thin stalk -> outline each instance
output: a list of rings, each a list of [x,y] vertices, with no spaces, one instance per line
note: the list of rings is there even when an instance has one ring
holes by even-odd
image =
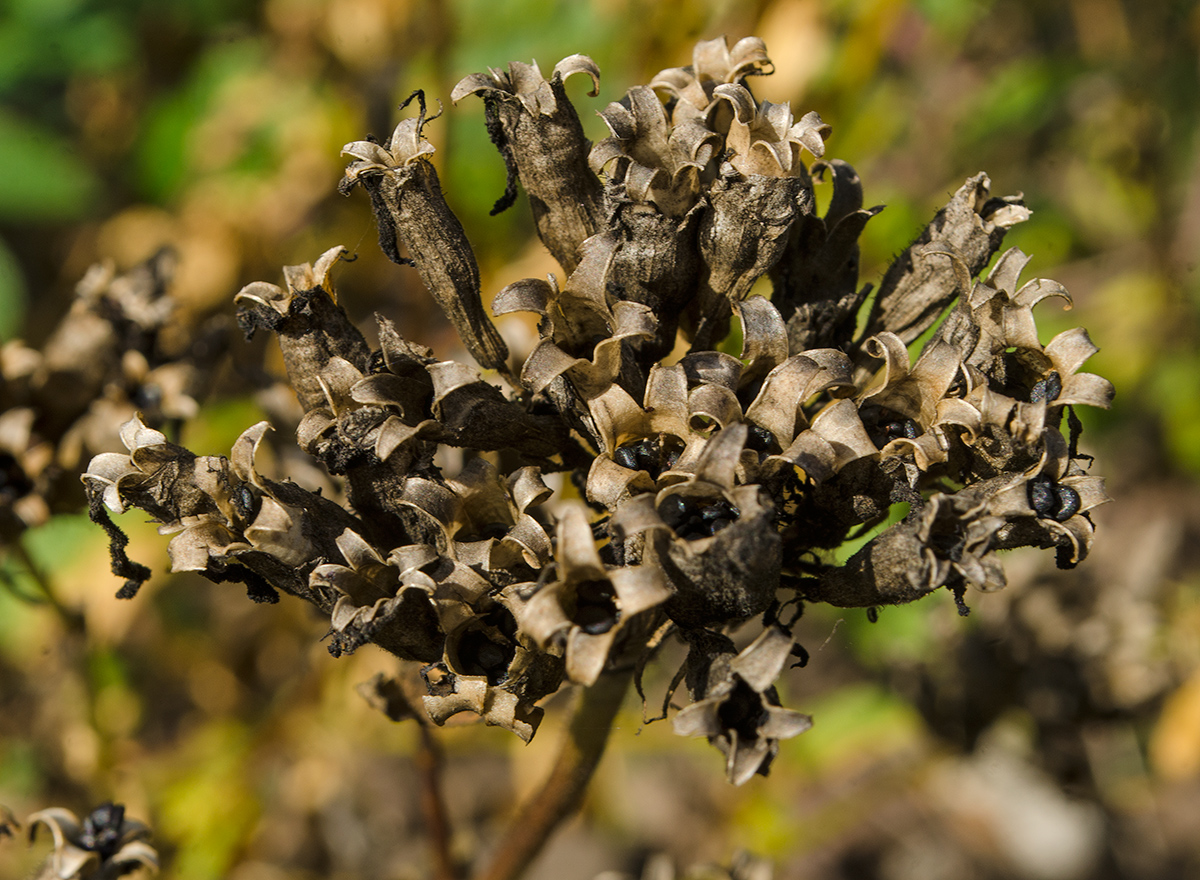
[[[556,762],[544,784],[513,816],[492,859],[475,875],[474,880],[516,880],[526,869],[561,823],[575,813],[581,803],[583,795],[603,755],[613,724],[634,675],[634,666],[630,666],[604,673],[592,687],[583,689]]]
[[[416,759],[421,785],[421,808],[434,861],[436,880],[458,880],[459,874],[451,852],[451,829],[442,792],[443,753],[431,730],[424,724],[419,724],[420,736]]]

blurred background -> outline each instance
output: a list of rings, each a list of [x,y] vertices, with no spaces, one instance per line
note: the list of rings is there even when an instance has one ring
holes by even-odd
[[[335,272],[341,302],[365,327],[378,309],[411,338],[450,358],[457,342],[414,276],[383,258],[365,196],[339,197],[342,143],[391,133],[397,104],[417,87],[447,106],[428,130],[445,190],[477,250],[487,292],[555,268],[534,237],[526,203],[491,219],[487,215],[504,188],[504,166],[487,139],[479,100],[449,106],[450,89],[465,74],[536,58],[546,72],[566,54],[589,53],[603,71],[597,99],[574,79],[568,88],[593,141],[607,134],[594,112],[665,67],[689,64],[696,39],[761,35],[777,73],[751,82],[757,96],[819,113],[834,128],[826,151],[860,171],[867,205],[887,204],[864,234],[863,282],[872,282],[968,175],[988,171],[996,195],[1022,192],[1035,214],[1005,240],[1034,256],[1026,274],[1062,281],[1076,301],[1071,312],[1047,302],[1037,314],[1042,338],[1083,325],[1102,350],[1086,365],[1118,388],[1111,412],[1084,412],[1085,443],[1115,502],[1100,510],[1094,554],[1072,573],[1055,571],[1051,553],[1010,553],[1008,590],[967,596],[974,613],[960,620],[948,593],[878,615],[810,607],[797,632],[813,659],[784,678],[784,704],[814,715],[815,729],[785,743],[769,777],[730,789],[716,752],[627,707],[581,817],[568,824],[533,871],[534,878],[589,878],[606,869],[636,875],[651,852],[669,852],[681,867],[748,849],[776,861],[778,878],[877,878],[887,880],[1200,877],[1200,177],[1200,6],[1190,0],[759,0],[512,0],[180,0],[3,0],[0,31],[0,338],[39,346],[67,308],[75,282],[99,259],[126,269],[168,243],[181,255],[175,287],[184,324],[231,312],[234,292],[342,243],[360,258]],[[183,879],[418,878],[428,874],[414,765],[415,731],[370,709],[353,686],[392,664],[371,649],[334,661],[320,642],[327,626],[298,602],[254,606],[238,587],[167,575],[166,540],[130,515],[131,555],[156,571],[136,600],[117,602],[102,533],[83,516],[61,515],[6,550],[0,582],[0,802],[20,816],[54,804],[82,813],[110,798],[153,826],[167,876]],[[536,784],[552,758],[562,714],[554,708],[531,746],[500,730],[460,723],[442,735],[455,850],[464,857],[487,847],[518,797]],[[264,411],[238,388],[236,369],[223,375],[182,441],[197,453],[221,454]],[[22,877],[46,851],[0,837],[0,877]],[[651,707],[658,702],[680,657],[667,650],[646,678]],[[245,347],[238,338],[233,361],[273,363],[261,339]]]

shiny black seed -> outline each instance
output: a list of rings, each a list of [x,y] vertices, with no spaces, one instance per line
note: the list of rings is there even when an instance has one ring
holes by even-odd
[[[639,468],[652,472],[657,471],[660,463],[659,449],[655,441],[645,440],[634,444],[632,448]]]
[[[232,493],[231,502],[235,510],[243,520],[252,520],[256,515],[260,506],[260,499],[254,493],[247,484],[242,484]]]
[[[884,433],[888,439],[904,438],[911,439],[916,439],[921,433],[920,427],[913,419],[905,419],[887,423],[883,427]]]
[[[1056,485],[1055,490],[1057,509],[1053,515],[1054,519],[1060,522],[1064,522],[1079,512],[1081,505],[1081,499],[1077,491],[1068,486]]]
[[[123,805],[105,802],[94,809],[83,822],[79,840],[81,846],[86,850],[99,853],[104,860],[119,850],[121,840],[121,826],[123,825],[125,809]]]
[[[770,453],[776,449],[774,435],[767,429],[757,425],[750,425],[747,438],[747,447],[757,452]]]
[[[659,513],[668,526],[674,528],[682,522],[687,512],[687,506],[683,497],[678,495],[670,495],[662,504],[659,509]]]
[[[712,520],[709,529],[711,535],[732,525],[733,520],[722,516]]]
[[[1030,397],[1031,402],[1045,401],[1049,403],[1057,399],[1062,390],[1062,382],[1061,377],[1057,371],[1051,371],[1046,377],[1036,382],[1031,390]]]
[[[1052,481],[1045,477],[1036,477],[1028,482],[1028,499],[1030,506],[1039,517],[1052,517],[1059,506],[1059,500]]]
[[[634,451],[630,446],[625,446],[617,449],[613,454],[613,460],[623,467],[634,470],[640,469]]]

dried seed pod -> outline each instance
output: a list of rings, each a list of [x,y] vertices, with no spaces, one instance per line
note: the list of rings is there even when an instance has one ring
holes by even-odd
[[[480,94],[487,108],[489,133],[528,194],[539,237],[566,272],[573,271],[581,258],[580,247],[585,239],[599,231],[604,220],[603,189],[598,177],[588,171],[588,155],[592,145],[584,136],[579,117],[565,93],[564,81],[575,73],[586,73],[592,80],[591,96],[598,94],[599,68],[585,55],[572,55],[559,62],[547,82],[536,64],[510,63],[507,73],[493,69],[487,74],[472,74],[457,83],[450,98],[456,103],[469,94]],[[511,188],[493,210],[493,214],[510,206],[515,195]]]
[[[906,343],[911,342],[932,325],[957,295],[968,295],[958,275],[944,270],[943,257],[933,255],[937,249],[950,249],[960,257],[969,278],[979,272],[997,251],[1008,229],[1031,216],[1019,196],[989,198],[990,179],[981,173],[969,178],[916,240],[891,264],[882,281],[863,334],[862,339],[890,330]]]
[[[337,246],[326,251],[315,263],[284,267],[287,290],[265,282],[254,282],[242,288],[235,297],[239,323],[249,337],[259,326],[277,334],[290,382],[300,403],[306,412],[325,403],[327,398],[319,377],[333,358],[341,358],[362,372],[368,368],[370,351],[363,337],[333,296],[329,275],[332,267],[346,252],[345,247]]]
[[[779,748],[779,741],[799,735],[812,727],[812,717],[795,711],[782,708],[774,684],[790,657],[794,642],[790,635],[777,626],[768,626],[751,645],[736,655],[734,645],[725,637],[706,632],[694,634],[688,660],[688,685],[696,702],[684,708],[672,719],[675,733],[686,736],[704,736],[726,756],[726,773],[731,784],[742,785],[756,774],[766,775]]]
[[[472,356],[483,366],[507,374],[508,349],[482,306],[479,271],[473,251],[460,222],[444,200],[435,168],[427,158],[434,148],[421,136],[426,119],[424,92],[417,91],[400,106],[402,110],[415,96],[420,106],[419,118],[400,121],[386,145],[363,140],[344,146],[343,153],[354,156],[338,189],[345,195],[358,184],[369,192],[380,229],[381,246],[393,261],[404,264],[396,247],[397,241],[407,248],[423,282],[455,327]]]
[[[803,214],[793,226],[784,252],[770,272],[774,288],[773,301],[788,325],[789,349],[794,353],[842,344],[853,332],[855,318],[869,288],[858,289],[859,237],[868,221],[882,210],[882,205],[863,210],[861,181],[852,167],[843,160],[814,163],[812,173],[819,181],[826,172],[832,177],[833,192],[824,218],[810,212]]]

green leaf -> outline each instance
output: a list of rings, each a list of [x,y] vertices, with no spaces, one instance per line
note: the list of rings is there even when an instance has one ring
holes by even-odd
[[[95,202],[99,189],[99,181],[68,140],[48,129],[0,110],[0,166],[5,172],[0,178],[0,219],[9,221],[40,222],[57,222],[80,219],[89,213]]]

